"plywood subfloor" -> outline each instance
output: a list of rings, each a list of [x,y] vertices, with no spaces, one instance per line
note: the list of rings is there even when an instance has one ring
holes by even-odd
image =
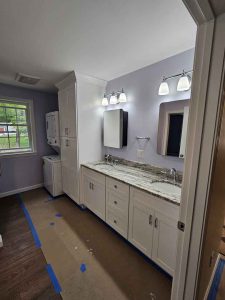
[[[146,300],[151,299],[150,294],[152,292],[157,296],[157,300],[165,300],[170,299],[172,280],[162,272],[149,263],[149,261],[145,258],[111,229],[107,226],[94,215],[87,210],[83,211],[79,208],[68,198],[64,196],[52,201],[44,189],[39,189],[23,193],[22,197],[27,208],[31,216],[42,243],[42,250],[48,263],[51,263],[62,288],[62,298],[68,300],[116,300]],[[86,272],[81,272],[80,268],[82,264],[85,264]]]
[[[0,249],[0,299],[3,300],[11,299],[9,300],[48,299],[53,299],[51,300],[61,299],[61,296],[56,294],[46,270],[46,261],[41,249],[36,247],[35,243],[26,219],[21,207],[19,206],[19,202],[15,196],[0,199],[0,230],[3,239],[4,247]]]

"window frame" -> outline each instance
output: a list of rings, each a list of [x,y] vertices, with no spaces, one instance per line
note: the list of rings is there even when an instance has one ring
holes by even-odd
[[[35,121],[34,117],[33,100],[7,97],[3,96],[0,96],[0,102],[3,103],[12,103],[20,105],[26,105],[27,107],[27,111],[26,118],[27,116],[27,121],[28,135],[30,143],[30,148],[28,149],[24,148],[16,148],[6,149],[5,152],[1,152],[1,149],[0,152],[0,157],[24,156],[29,155],[35,154],[37,153],[36,144],[36,136]]]

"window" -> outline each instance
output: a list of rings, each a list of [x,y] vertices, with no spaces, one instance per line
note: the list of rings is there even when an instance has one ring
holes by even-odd
[[[34,142],[32,138],[32,101],[15,101],[0,99],[0,155],[7,154],[34,152]]]

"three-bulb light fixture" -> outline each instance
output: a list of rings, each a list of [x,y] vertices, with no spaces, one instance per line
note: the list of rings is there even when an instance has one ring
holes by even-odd
[[[123,89],[120,91],[116,92],[112,92],[112,93],[108,95],[104,94],[104,96],[102,100],[102,105],[104,106],[113,105],[121,103],[123,103],[127,102],[127,97]]]
[[[181,91],[180,92],[189,90],[191,86],[191,77],[189,74],[193,72],[191,69],[191,71],[187,71],[183,70],[183,72],[179,74],[174,75],[167,77],[163,77],[163,80],[160,85],[158,93],[160,95],[168,95],[170,91],[169,89],[168,80],[173,78],[180,77],[177,86],[177,91]]]

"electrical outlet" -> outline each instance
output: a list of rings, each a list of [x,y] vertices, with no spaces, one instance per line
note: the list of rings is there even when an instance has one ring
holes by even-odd
[[[144,150],[140,149],[137,149],[137,158],[142,159],[144,158]]]

